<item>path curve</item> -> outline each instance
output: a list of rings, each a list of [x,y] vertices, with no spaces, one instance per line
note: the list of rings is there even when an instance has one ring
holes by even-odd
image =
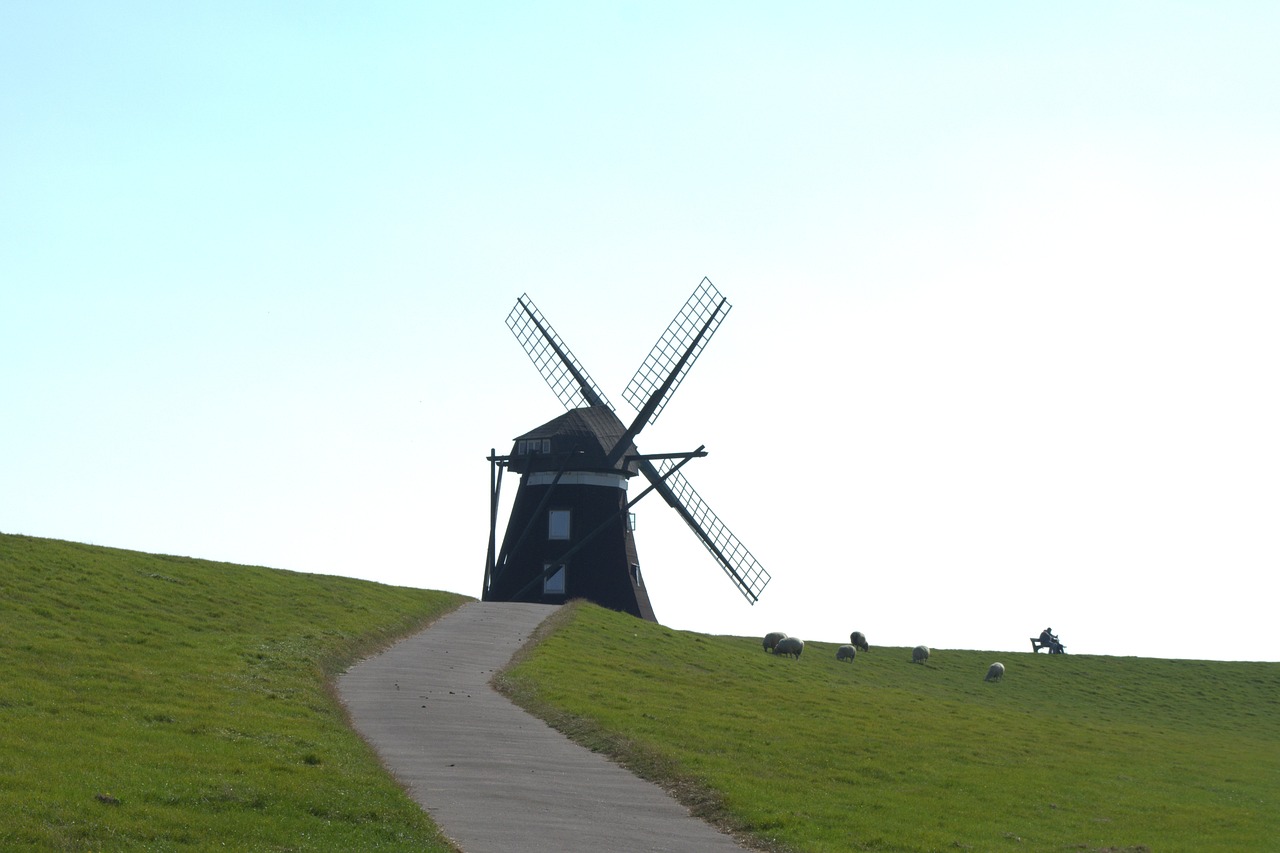
[[[337,679],[337,689],[357,731],[373,746],[389,769],[464,853],[586,853],[644,851],[739,853],[746,849],[700,820],[659,788],[571,741],[496,692],[488,683],[555,607],[535,604],[471,602],[379,655],[356,664]]]

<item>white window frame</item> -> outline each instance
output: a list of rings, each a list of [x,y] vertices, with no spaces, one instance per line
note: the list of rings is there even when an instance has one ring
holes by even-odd
[[[547,539],[552,540],[569,540],[571,536],[572,524],[571,509],[551,509],[548,513]]]
[[[557,570],[545,575],[546,570],[552,568],[552,563],[544,563],[543,590],[543,595],[566,595],[567,581],[567,568],[565,564],[559,564]]]

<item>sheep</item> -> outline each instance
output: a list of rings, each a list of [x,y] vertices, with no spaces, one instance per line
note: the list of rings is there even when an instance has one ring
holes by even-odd
[[[912,652],[912,663],[924,663],[930,658],[930,651],[928,647],[923,645],[919,645],[914,648]]]
[[[804,644],[802,640],[796,637],[785,637],[777,642],[773,650],[773,654],[778,655],[786,655],[795,659],[799,658],[803,650]]]
[[[788,636],[785,632],[772,632],[763,637],[763,647],[764,651],[769,652],[773,651],[777,643]]]
[[[851,663],[855,660],[856,650],[854,646],[850,645],[842,645],[837,648],[835,657],[839,661],[847,661]]]
[[[1005,668],[1003,664],[999,662],[995,662],[989,667],[984,681],[998,681],[1002,680],[1004,674]]]
[[[869,646],[863,633],[859,631],[853,631],[850,636],[850,644],[860,651],[865,652],[869,651]]]

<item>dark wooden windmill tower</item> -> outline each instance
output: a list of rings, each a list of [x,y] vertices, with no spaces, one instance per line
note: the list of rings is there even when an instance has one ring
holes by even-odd
[[[491,454],[491,525],[482,596],[485,601],[561,602],[579,597],[656,622],[644,582],[633,536],[630,507],[654,490],[680,515],[748,601],[754,604],[770,579],[768,573],[695,492],[679,469],[692,458],[706,455],[702,447],[688,452],[644,455],[633,444],[642,427],[653,422],[732,306],[705,277],[632,378],[622,396],[638,413],[629,425],[624,424],[603,394],[528,297],[521,295],[506,322],[567,412],[517,438],[509,455]],[[521,475],[500,549],[496,540],[501,479],[506,469]],[[629,498],[630,480],[639,474],[649,485]]]

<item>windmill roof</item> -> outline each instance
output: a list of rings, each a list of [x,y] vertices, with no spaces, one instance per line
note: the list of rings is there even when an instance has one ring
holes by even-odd
[[[612,410],[604,406],[589,406],[571,410],[517,437],[516,442],[547,439],[552,440],[552,454],[545,457],[529,457],[543,460],[536,469],[558,468],[563,461],[563,454],[572,453],[578,456],[571,465],[572,470],[606,470],[605,460],[608,453],[626,433],[626,427]],[[524,470],[525,466],[516,462],[517,454],[512,454],[512,470]],[[609,467],[613,470],[622,470],[624,464],[620,461]],[[633,454],[639,452],[629,443],[626,453]],[[633,466],[629,466],[627,474],[634,473]]]
[[[595,437],[602,442],[615,443],[625,433],[625,427],[613,411],[604,406],[589,406],[570,410],[559,416],[517,438],[522,439],[575,435]]]

